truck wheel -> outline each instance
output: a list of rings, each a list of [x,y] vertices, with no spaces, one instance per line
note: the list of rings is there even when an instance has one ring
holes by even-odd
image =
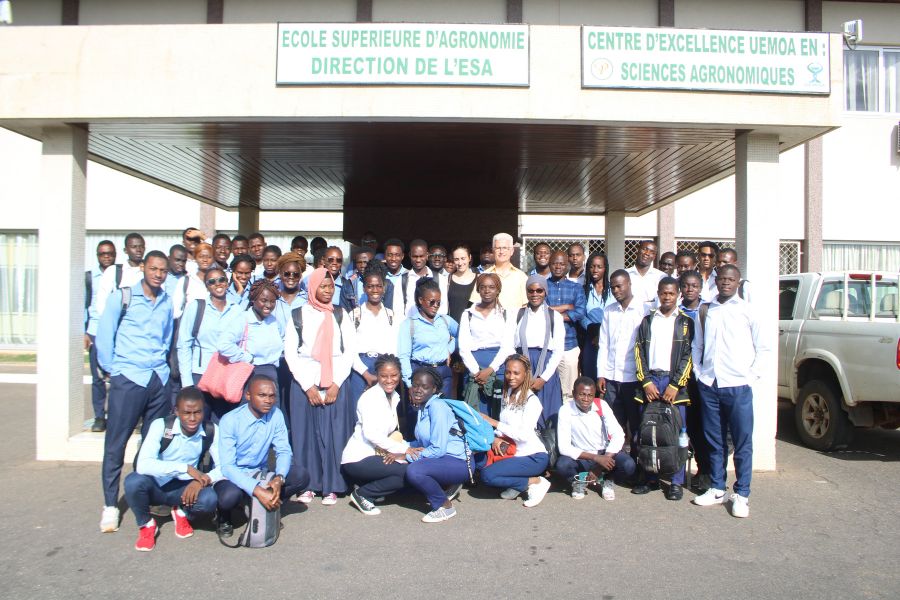
[[[834,389],[833,385],[820,380],[812,380],[805,384],[800,391],[795,407],[795,422],[798,433],[804,445],[819,451],[828,451],[847,447],[852,437],[853,429],[848,417],[842,406],[840,393]]]

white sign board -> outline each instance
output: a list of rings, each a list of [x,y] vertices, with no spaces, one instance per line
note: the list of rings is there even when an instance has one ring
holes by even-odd
[[[785,33],[781,32],[647,28],[594,27],[583,26],[582,31],[582,86],[586,88],[618,88],[671,89],[808,94],[830,94],[830,68],[829,35],[821,33]]]
[[[288,85],[384,85],[529,86],[529,30],[527,25],[413,24],[397,24],[279,23],[277,31],[277,58],[276,83]]]

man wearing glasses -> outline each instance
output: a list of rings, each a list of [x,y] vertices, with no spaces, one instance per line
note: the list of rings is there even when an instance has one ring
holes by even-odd
[[[527,298],[525,289],[528,276],[524,272],[514,266],[511,262],[514,247],[512,236],[506,233],[498,233],[493,238],[494,265],[485,269],[485,273],[495,273],[500,277],[502,286],[499,296],[499,304],[507,310],[515,310],[527,304]],[[476,288],[469,299],[474,303],[480,302],[480,297]]]
[[[697,264],[698,270],[702,278],[701,299],[702,302],[710,302],[717,294],[715,266],[718,252],[718,245],[710,241],[704,241],[700,243],[698,250]]]
[[[84,345],[89,353],[89,360],[92,377],[92,404],[95,417],[91,428],[91,432],[104,432],[106,428],[106,417],[105,406],[107,394],[106,382],[103,374],[99,366],[94,340],[97,332],[98,320],[97,312],[94,307],[102,276],[105,270],[116,262],[116,250],[114,244],[109,240],[103,240],[98,245],[96,251],[98,265],[85,272],[85,321],[86,331],[84,337]]]

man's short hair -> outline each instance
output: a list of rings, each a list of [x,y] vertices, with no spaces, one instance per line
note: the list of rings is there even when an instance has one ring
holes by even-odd
[[[683,257],[688,257],[692,259],[692,260],[696,262],[696,254],[690,251],[686,250],[682,250],[677,252],[676,256],[676,260]]]
[[[306,236],[299,235],[292,238],[291,243],[291,248],[301,247],[308,250],[309,245]]]
[[[414,247],[418,246],[423,247],[428,251],[429,246],[426,240],[416,238],[409,243],[410,251]]]
[[[696,278],[702,285],[702,278],[699,272],[693,270],[689,270],[684,272],[678,277],[679,287],[684,284],[687,279]]]
[[[400,247],[401,251],[405,252],[406,248],[405,244],[401,240],[397,238],[391,238],[384,242],[384,247],[393,246]]]
[[[113,245],[114,247],[114,243],[110,240],[106,239],[100,241],[97,245],[97,247],[98,251],[100,247],[104,245]]]
[[[162,252],[158,250],[151,250],[145,254],[144,259],[145,264],[150,258],[159,258],[163,260],[168,262],[168,257]]]
[[[247,386],[247,390],[252,389],[254,383],[258,382],[262,382],[269,383],[275,386],[275,381],[270,377],[266,375],[262,374],[253,374],[249,379]]]
[[[143,236],[139,233],[135,232],[131,232],[126,235],[124,239],[124,243],[127,247],[129,241],[133,239],[138,239],[142,241],[144,241],[144,240]]]
[[[698,251],[703,248],[706,247],[712,248],[714,254],[717,254],[719,250],[719,247],[717,243],[706,240],[708,241],[703,241],[698,244]]]
[[[567,249],[570,250],[574,247],[580,247],[583,253],[585,252],[585,247],[582,243],[578,242],[573,242],[575,243],[570,244]]]
[[[667,276],[660,279],[658,283],[658,290],[662,288],[663,286],[672,285],[678,289],[678,280],[670,276]]]
[[[737,278],[740,279],[741,275],[740,269],[736,265],[732,264],[727,264],[717,268],[717,273],[721,275],[728,271],[733,270]]]
[[[173,254],[176,251],[180,251],[187,252],[187,250],[185,246],[181,244],[175,244],[170,247],[169,251],[169,255]]]
[[[610,275],[610,280],[619,277],[625,277],[630,283],[630,276],[626,269],[618,269]]]
[[[195,401],[204,402],[204,397],[202,391],[198,388],[194,386],[188,386],[181,389],[178,393],[176,399],[176,406],[184,402],[191,401]]]
[[[223,233],[218,233],[213,237],[212,242],[214,244],[218,241],[223,239],[228,241],[230,244],[231,240],[231,239],[227,234]]]
[[[586,376],[579,376],[575,381],[573,385],[573,391],[576,390],[581,386],[589,386],[594,389],[596,394],[596,384],[594,380],[590,377]]]
[[[248,236],[248,240],[259,239],[265,240],[265,237],[262,233],[258,232],[253,232]]]
[[[734,255],[736,261],[739,260],[739,256],[737,252],[734,248],[726,247],[725,247],[718,249],[717,254],[721,254],[730,253]]]
[[[239,234],[235,235],[232,239],[232,243],[239,242],[249,242],[249,240],[246,236]]]

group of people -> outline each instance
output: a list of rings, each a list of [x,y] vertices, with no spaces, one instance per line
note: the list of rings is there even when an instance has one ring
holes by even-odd
[[[253,495],[270,510],[287,500],[335,505],[342,495],[364,515],[379,515],[378,502],[402,490],[421,492],[430,506],[422,521],[441,522],[457,515],[453,502],[464,483],[478,479],[512,501],[525,493],[524,506],[537,506],[550,488],[549,472],[558,475],[578,500],[593,486],[607,501],[615,498],[614,482],[632,484],[632,493],[647,493],[661,485],[636,465],[642,407],[657,399],[679,407],[708,488],[694,504],[730,503],[733,516],[747,516],[752,453],[752,384],[765,353],[733,251],[704,242],[697,257],[687,253],[658,257],[655,242],[642,242],[634,266],[610,274],[605,254],[586,255],[580,243],[555,253],[544,243],[534,247],[534,268],[529,275],[512,264],[513,237],[498,233],[475,266],[470,249],[388,239],[383,246],[368,232],[345,267],[342,249],[297,235],[288,252],[266,243],[263,235],[211,237],[189,227],[168,253],[146,250],[138,233],[125,236],[126,262],[115,264],[116,246],[108,240],[97,245],[98,266],[85,274],[86,341],[93,373],[94,431],[106,431],[102,475],[104,498],[101,532],[119,529],[118,494],[126,443],[139,423],[143,441],[133,471],[125,480],[125,495],[139,526],[138,550],[152,550],[158,530],[150,506],[170,506],[177,537],[192,535],[191,518],[214,512],[219,536],[232,535],[231,512]],[[251,364],[242,402],[232,403],[203,391],[203,375],[213,360]],[[451,404],[461,398],[494,429],[490,451],[472,451]],[[725,494],[726,438],[733,446],[737,478],[730,499]],[[672,476],[665,497],[681,500],[684,470]],[[545,430],[556,430],[559,457],[551,468]],[[269,470],[269,454],[274,451],[274,477],[267,481],[257,476]]]

